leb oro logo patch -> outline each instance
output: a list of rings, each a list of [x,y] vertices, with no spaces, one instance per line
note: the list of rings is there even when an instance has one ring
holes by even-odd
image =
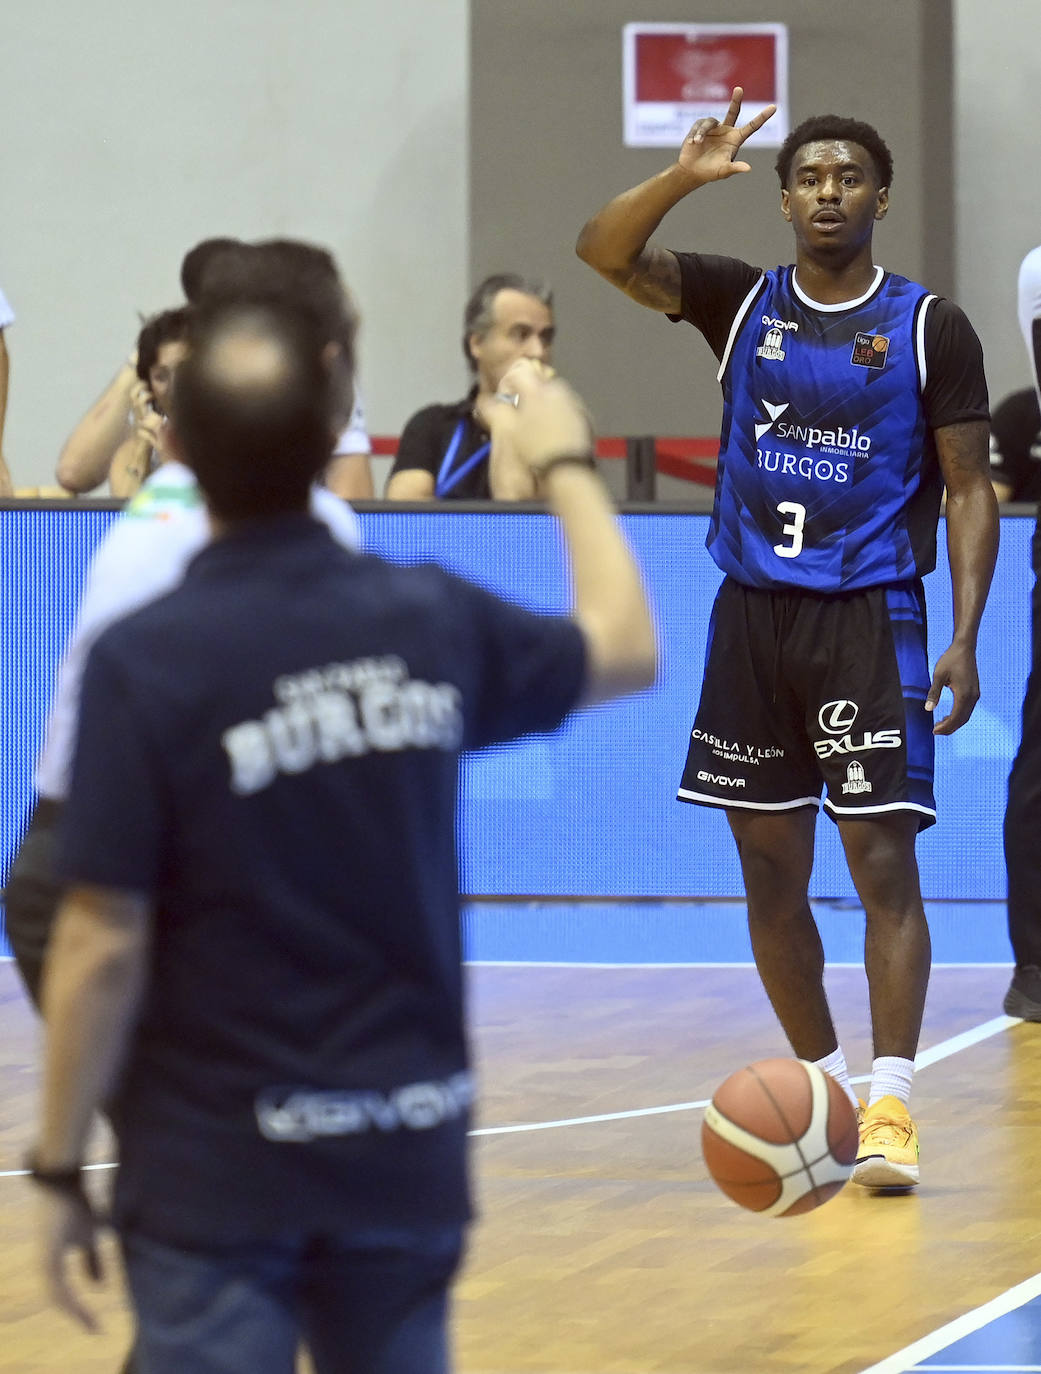
[[[851,364],[876,369],[884,368],[886,362],[890,340],[885,336],[857,333],[851,356]]]

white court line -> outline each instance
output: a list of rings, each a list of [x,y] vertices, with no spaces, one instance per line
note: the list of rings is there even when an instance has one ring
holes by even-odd
[[[508,1126],[480,1128],[469,1132],[474,1136],[500,1135],[630,1119],[645,1116],[704,1109],[709,1099],[697,1101],[590,1116]],[[1000,1016],[952,1037],[918,1054],[915,1061],[916,1069],[926,1068],[978,1043],[1018,1023],[1016,1018]],[[851,1078],[853,1083],[870,1082],[870,1074]]]
[[[709,1099],[572,1118],[473,1129],[468,1134],[473,1137],[496,1136],[564,1128],[704,1109],[708,1104]],[[927,1050],[920,1052],[916,1058],[916,1069],[922,1069],[969,1048],[1017,1023],[1017,1018],[1000,1016],[948,1039]],[[26,1170],[0,1171],[0,1177],[21,1177],[26,1175]],[[870,1081],[870,1074],[850,1079],[855,1083]],[[93,1168],[113,1168],[114,1164],[87,1166]]]
[[[614,1121],[657,1115],[703,1109],[708,1106],[709,1098],[704,1100],[581,1117],[534,1123],[525,1123],[508,1126],[477,1128],[467,1133],[471,1136],[485,1136],[527,1132]]]
[[[1001,1015],[947,1040],[930,1049],[918,1053],[915,1060],[916,1070],[940,1061],[963,1049],[969,1048],[994,1035],[1019,1023],[1021,1019]]]
[[[105,1162],[83,1165],[84,1171],[95,1171],[110,1170],[116,1168],[115,1162]],[[19,1169],[15,1170],[6,1170],[0,1171],[0,1178],[21,1177],[27,1177],[30,1172],[26,1169]]]
[[[754,971],[756,967],[752,961],[733,962],[707,961],[675,962],[620,962],[616,963],[548,960],[465,960],[464,965],[469,968],[565,969],[588,970],[642,970],[687,969],[710,970],[714,969]],[[935,962],[930,964],[930,970],[988,970],[999,968],[1010,971],[1015,967],[1010,961],[973,963],[957,962]],[[826,969],[848,969],[863,970],[863,960],[852,962],[827,961]]]
[[[991,1321],[1010,1312],[1041,1295],[1041,1274],[1037,1274],[975,1309],[948,1323],[882,1361],[863,1370],[860,1374],[909,1374],[921,1360],[945,1348],[956,1340],[976,1332]],[[1038,1366],[994,1366],[972,1365],[959,1368],[974,1370],[981,1369],[1036,1370]],[[930,1374],[935,1369],[956,1369],[960,1366],[930,1366],[926,1367]]]

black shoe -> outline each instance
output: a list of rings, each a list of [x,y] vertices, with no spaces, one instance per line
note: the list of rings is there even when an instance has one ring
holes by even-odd
[[[1041,1022],[1041,968],[1033,965],[1017,965],[1003,1004],[1005,1013],[1010,1016],[1033,1022]]]

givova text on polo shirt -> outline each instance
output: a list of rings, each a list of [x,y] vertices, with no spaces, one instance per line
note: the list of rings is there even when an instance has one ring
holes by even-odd
[[[277,679],[272,687],[276,704],[259,719],[247,720],[228,728],[220,737],[231,766],[230,786],[235,793],[246,796],[264,789],[279,775],[301,774],[316,766],[370,753],[422,749],[458,750],[462,737],[463,721],[459,688],[449,682],[431,683],[410,678],[406,663],[396,655],[333,664]]]

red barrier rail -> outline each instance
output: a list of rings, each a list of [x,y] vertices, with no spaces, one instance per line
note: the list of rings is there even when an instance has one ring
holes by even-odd
[[[714,486],[716,477],[716,462],[718,454],[718,439],[705,437],[655,437],[655,469],[661,474],[702,485]],[[623,436],[603,436],[597,439],[596,451],[598,459],[626,459],[628,439]],[[398,436],[371,436],[373,455],[393,456],[397,453]]]

